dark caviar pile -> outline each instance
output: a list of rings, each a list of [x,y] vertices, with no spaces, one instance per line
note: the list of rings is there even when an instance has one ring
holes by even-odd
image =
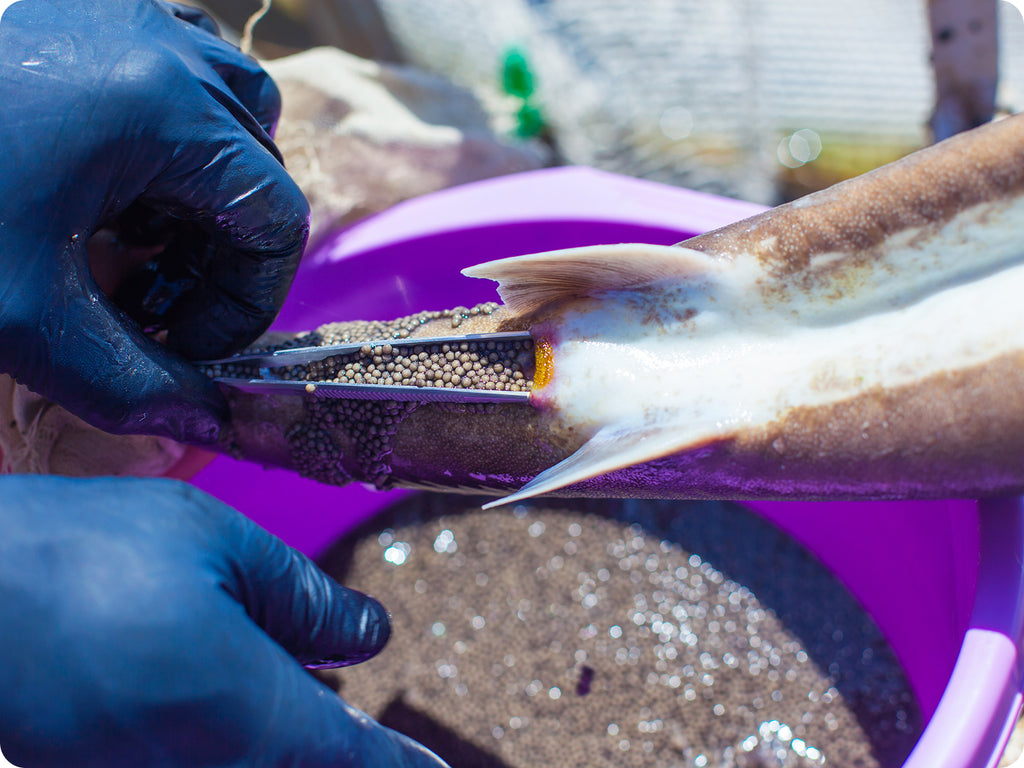
[[[920,715],[902,670],[870,617],[815,557],[778,529],[738,505],[712,502],[561,501],[485,511],[467,497],[416,495],[349,534],[322,560],[326,569],[343,583],[374,595],[392,612],[393,638],[378,658],[327,675],[348,702],[425,744],[455,766],[682,766],[698,768],[781,768],[813,766],[898,766],[905,760],[921,730]]]

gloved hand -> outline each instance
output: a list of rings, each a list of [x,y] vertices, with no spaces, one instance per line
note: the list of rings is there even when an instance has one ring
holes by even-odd
[[[21,768],[77,766],[103,768],[266,766],[320,767],[443,766],[431,753],[345,704],[299,666],[353,663],[375,655],[390,636],[387,616],[377,601],[339,586],[302,556],[233,510],[187,485],[168,480],[92,479],[10,476],[0,480],[0,747],[8,759]]]
[[[212,442],[226,413],[226,404],[214,385],[184,360],[222,357],[244,346],[265,330],[283,304],[308,233],[308,204],[284,169],[270,136],[281,107],[278,90],[256,62],[216,36],[214,25],[198,11],[151,0],[21,0],[6,8],[0,20],[0,287],[0,370],[98,427],[112,432],[158,434],[190,442]],[[85,243],[105,226],[161,251],[148,275],[148,286],[132,307],[118,306],[100,291],[90,271]],[[166,348],[145,337],[135,319],[167,330]]]

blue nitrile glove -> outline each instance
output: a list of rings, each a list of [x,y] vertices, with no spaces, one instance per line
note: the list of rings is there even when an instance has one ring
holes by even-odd
[[[386,766],[444,766],[433,754],[350,707],[300,666],[354,663],[376,654],[390,636],[388,618],[378,602],[337,585],[310,561],[233,510],[188,485],[169,480],[93,479],[10,476],[0,479],[0,748],[9,760],[22,768],[74,766],[104,768],[192,768],[198,766],[374,768]]]
[[[242,348],[266,329],[284,302],[308,233],[308,204],[284,169],[270,136],[281,107],[278,90],[256,62],[216,36],[213,24],[199,12],[154,0],[19,0],[5,10],[0,25],[0,370],[97,426],[112,432],[161,434],[194,443],[214,440],[227,407],[215,386],[184,359],[217,358]],[[116,305],[97,288],[88,264],[86,241],[101,228],[110,228],[133,243],[165,245],[146,273]],[[143,335],[139,324],[167,331],[167,349]]]

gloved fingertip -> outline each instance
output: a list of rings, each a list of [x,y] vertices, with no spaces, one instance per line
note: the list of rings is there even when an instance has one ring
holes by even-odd
[[[271,140],[275,134],[282,109],[282,97],[279,89],[273,79],[253,60],[249,66],[244,66],[220,67],[218,71],[238,100],[255,119]],[[284,163],[279,150],[275,145],[267,148],[276,154],[278,161]],[[256,137],[265,145],[261,137]]]
[[[146,336],[95,289],[95,301],[75,303],[62,322],[71,330],[51,342],[43,352],[52,362],[46,371],[48,378],[26,378],[26,384],[92,425],[112,434],[150,435],[203,445],[216,441],[230,414],[226,398],[212,378],[192,364]]]
[[[152,389],[138,389],[144,407],[140,407],[141,422],[131,431],[168,437],[178,442],[197,445],[210,445],[217,441],[222,427],[231,417],[226,396],[215,382],[206,374],[186,361],[169,353],[164,347],[150,346],[145,349],[150,364],[163,370],[164,376],[154,375]]]
[[[227,422],[230,415],[227,403],[223,396],[214,388],[214,395],[194,404],[194,409],[183,411],[179,418],[173,418],[168,424],[167,436],[179,442],[196,445],[212,445],[218,440],[223,424]]]
[[[160,398],[150,406],[146,406],[143,411],[127,418],[103,418],[101,413],[91,419],[97,426],[112,434],[142,434],[168,438],[180,443],[202,446],[215,444],[218,439],[223,425],[229,417],[228,407],[222,396],[218,398],[186,397],[172,401],[166,398]]]
[[[366,661],[379,653],[385,646],[390,638],[391,626],[389,614],[379,602],[368,596],[363,596],[364,603],[359,617],[347,616],[346,621],[354,621],[357,625],[356,631],[345,634],[349,646],[344,651],[321,658],[302,661],[303,666],[309,669],[327,669],[354,665]]]
[[[186,362],[170,355],[162,348],[151,350],[151,362],[170,374],[170,378],[162,381],[151,390],[141,392],[144,399],[139,407],[139,420],[129,429],[119,430],[166,437],[181,443],[197,445],[212,445],[218,440],[222,427],[231,417],[226,397],[217,384],[204,373]]]

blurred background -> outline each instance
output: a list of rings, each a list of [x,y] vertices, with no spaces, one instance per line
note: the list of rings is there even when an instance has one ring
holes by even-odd
[[[956,132],[935,114],[942,95],[959,103],[949,108],[966,126],[1021,109],[1024,100],[1024,21],[1018,8],[1004,0],[643,0],[274,0],[254,29],[253,54],[269,61],[317,46],[334,46],[366,59],[411,67],[442,78],[473,95],[498,138],[531,146],[543,164],[580,164],[766,204],[776,204],[875,167],[931,142],[934,134]],[[203,4],[229,35],[239,35],[247,18],[260,9],[260,0],[206,0]]]

